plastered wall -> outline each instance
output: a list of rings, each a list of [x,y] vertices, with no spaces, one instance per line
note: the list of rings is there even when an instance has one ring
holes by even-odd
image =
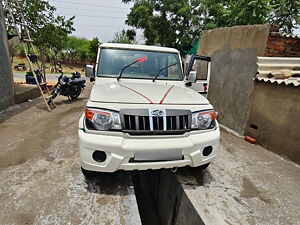
[[[10,105],[14,103],[14,92],[13,79],[11,67],[9,59],[6,31],[4,25],[4,17],[2,8],[2,4],[0,2],[0,110],[5,108]]]
[[[247,124],[245,134],[256,138],[257,142],[263,146],[275,152],[288,157],[299,164],[300,162],[300,86],[296,87],[292,84],[291,85],[266,83],[263,81],[255,81],[255,86],[253,100],[250,112],[249,120]]]
[[[211,78],[208,97],[211,103],[219,113],[219,121],[225,125],[243,135],[249,114],[254,86],[252,78],[255,77],[257,69],[257,56],[263,56],[265,51],[266,45],[268,39],[269,29],[269,25],[256,25],[254,26],[240,26],[229,28],[222,28],[213,30],[205,31],[201,34],[201,38],[198,50],[198,55],[212,56],[212,63]]]

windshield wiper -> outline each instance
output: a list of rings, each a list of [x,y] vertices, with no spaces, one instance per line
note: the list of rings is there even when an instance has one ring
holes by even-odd
[[[175,65],[179,63],[175,63],[170,65],[169,65],[158,70],[157,74],[156,75],[153,79],[153,83],[155,81],[163,70]]]
[[[122,68],[119,75],[117,79],[118,82],[119,80],[120,79],[122,75],[124,70],[129,67],[136,63],[140,63],[145,61],[148,60],[147,57],[142,57],[140,58],[139,58],[135,61],[127,65]]]

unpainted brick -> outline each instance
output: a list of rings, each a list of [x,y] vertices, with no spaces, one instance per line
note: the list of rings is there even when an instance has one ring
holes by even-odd
[[[282,41],[275,41],[271,44],[278,46],[285,46],[285,43]]]

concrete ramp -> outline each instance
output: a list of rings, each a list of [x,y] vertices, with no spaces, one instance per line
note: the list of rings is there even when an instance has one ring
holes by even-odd
[[[37,86],[36,85],[20,84],[15,84],[15,104],[19,104],[28,101],[28,99],[32,99],[41,96],[41,94]]]

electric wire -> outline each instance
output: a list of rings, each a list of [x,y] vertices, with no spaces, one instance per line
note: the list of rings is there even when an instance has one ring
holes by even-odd
[[[76,2],[61,1],[55,0],[51,0],[51,1],[59,3],[71,4],[76,5],[90,6],[94,7],[109,8],[124,9],[121,7],[110,6],[104,5],[92,4],[88,4]]]

